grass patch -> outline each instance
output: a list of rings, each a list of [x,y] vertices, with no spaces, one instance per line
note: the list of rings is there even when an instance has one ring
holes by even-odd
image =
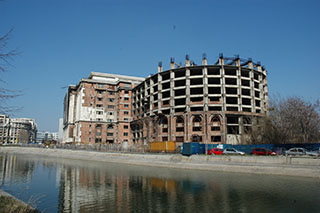
[[[41,211],[33,209],[28,205],[22,203],[15,199],[11,197],[4,196],[0,196],[0,212],[13,213],[38,213]]]

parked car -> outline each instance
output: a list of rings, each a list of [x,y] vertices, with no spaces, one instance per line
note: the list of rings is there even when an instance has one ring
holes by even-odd
[[[229,155],[245,155],[245,153],[237,150],[234,148],[226,148],[225,150],[224,148],[223,154],[226,155],[226,154]]]
[[[307,151],[306,149],[302,148],[292,148],[290,149],[285,152],[286,157],[288,155],[297,155],[302,156],[306,155],[311,156],[320,157],[320,150]]]
[[[223,149],[218,148],[215,148],[208,150],[208,155],[213,155],[211,154],[218,155],[222,155],[223,151]]]
[[[290,149],[286,151],[285,150],[285,154],[286,156],[291,155],[297,155],[301,156],[306,155],[307,151],[306,149],[302,148],[292,148]]]
[[[253,148],[251,153],[249,154],[254,155],[276,155],[276,153],[272,151],[265,148]]]
[[[306,154],[307,155],[311,156],[320,157],[320,150],[313,150],[311,151],[307,151]]]

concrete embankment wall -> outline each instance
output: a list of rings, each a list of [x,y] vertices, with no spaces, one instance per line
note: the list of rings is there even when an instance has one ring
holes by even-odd
[[[320,178],[320,158],[298,157],[272,156],[216,156],[194,155],[189,157],[178,154],[138,154],[116,153],[81,151],[58,149],[31,148],[15,147],[0,147],[0,153],[10,153],[32,155],[39,155],[51,157],[75,159],[99,161],[103,162],[122,163],[135,165],[159,167],[200,170],[214,171],[235,172],[259,174],[283,175],[307,177]]]

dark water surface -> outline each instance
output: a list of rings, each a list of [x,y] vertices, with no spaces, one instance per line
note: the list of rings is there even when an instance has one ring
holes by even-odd
[[[30,202],[43,212],[320,212],[320,179],[277,176],[254,175],[171,169],[157,168],[75,160],[48,158],[35,156],[17,155],[0,155],[0,188],[27,202]]]

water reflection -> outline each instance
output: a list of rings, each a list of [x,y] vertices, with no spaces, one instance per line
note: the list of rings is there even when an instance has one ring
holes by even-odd
[[[229,173],[200,172],[172,169],[154,168],[104,163],[68,160],[17,155],[0,155],[0,180],[1,188],[27,201],[29,196],[44,195],[36,206],[46,212],[90,212],[94,211],[103,212],[109,211],[116,212],[148,212],[152,211],[179,212],[264,212],[278,211],[305,212],[317,212],[320,207],[320,184],[318,179],[274,176],[250,175],[245,175]]]

